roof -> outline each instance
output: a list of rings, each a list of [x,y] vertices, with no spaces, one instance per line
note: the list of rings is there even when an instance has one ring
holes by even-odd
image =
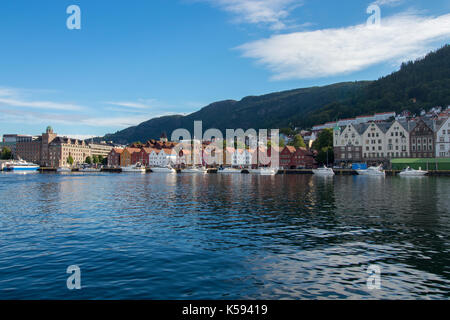
[[[115,151],[113,152],[120,153],[121,154],[124,150],[125,149],[119,148],[115,148],[111,149]]]
[[[140,149],[138,148],[134,148],[128,147],[124,150],[125,152],[125,150],[131,154],[138,152],[140,152]]]

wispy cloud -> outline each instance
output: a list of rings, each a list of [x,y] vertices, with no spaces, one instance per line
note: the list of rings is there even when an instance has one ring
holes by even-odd
[[[13,88],[4,88],[0,88],[0,106],[4,106],[24,108],[51,109],[49,110],[63,110],[78,111],[83,110],[86,108],[80,105],[69,103],[50,101],[32,100],[28,100],[23,97],[25,92],[25,90]]]
[[[298,0],[200,0],[198,1],[208,2],[219,7],[235,16],[235,21],[241,23],[245,23],[263,25],[269,26],[273,30],[281,30],[288,27],[290,13],[296,8],[302,5],[304,1]]]
[[[151,99],[140,99],[137,101],[110,101],[105,103],[107,104],[122,107],[128,108],[139,109],[149,109],[151,108],[151,104],[155,102],[157,100]]]
[[[313,78],[332,76],[358,71],[373,65],[384,62],[396,62],[420,57],[430,50],[436,41],[443,41],[450,38],[450,14],[434,17],[424,17],[413,14],[400,14],[382,20],[380,28],[368,28],[365,24],[335,29],[326,29],[307,32],[298,32],[280,35],[275,35],[269,38],[247,43],[237,48],[242,52],[244,57],[255,59],[260,64],[272,71],[274,80]]]

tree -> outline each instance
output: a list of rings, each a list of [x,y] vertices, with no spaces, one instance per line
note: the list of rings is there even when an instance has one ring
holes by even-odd
[[[325,164],[334,163],[333,139],[333,129],[326,129],[321,131],[311,147],[318,152],[316,159],[319,163]]]
[[[73,165],[74,161],[73,157],[70,155],[69,155],[67,159],[67,163],[71,166]]]
[[[99,161],[97,155],[93,155],[92,159],[92,163],[95,164],[97,164]]]
[[[333,146],[333,130],[331,129],[326,129],[322,131],[321,131],[311,147],[315,150],[320,151],[324,148],[334,147]]]
[[[7,160],[12,159],[12,152],[10,148],[5,146],[6,147],[3,147],[1,152],[0,157],[2,160]]]
[[[96,163],[102,164],[104,160],[103,156],[101,155],[99,155],[97,159],[98,159],[98,162]]]
[[[318,153],[316,157],[316,161],[322,164],[324,164],[329,165],[330,163],[333,164],[334,162],[334,155],[333,148],[331,147],[324,147],[326,148],[322,148]]]
[[[85,161],[87,164],[91,164],[92,162],[91,157],[89,156],[87,156],[85,160]]]
[[[102,165],[106,166],[108,163],[108,158],[103,158],[101,164],[102,162]]]
[[[300,134],[296,134],[294,138],[289,144],[291,146],[293,146],[297,148],[306,148],[306,145],[304,141],[302,136]]]

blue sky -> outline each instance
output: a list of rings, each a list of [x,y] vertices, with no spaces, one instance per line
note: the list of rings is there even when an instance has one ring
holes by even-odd
[[[450,34],[450,0],[392,0],[365,1],[303,0],[140,0],[118,1],[96,0],[35,0],[0,1],[0,133],[40,134],[47,125],[52,125],[59,134],[78,136],[101,135],[119,130],[157,116],[193,112],[212,102],[225,99],[240,99],[246,96],[344,81],[376,79],[398,69],[401,61],[416,58],[449,42]],[[81,10],[81,30],[68,30],[66,8],[77,4]],[[382,13],[379,27],[367,27],[366,22],[370,15],[365,10],[372,4],[378,5]]]

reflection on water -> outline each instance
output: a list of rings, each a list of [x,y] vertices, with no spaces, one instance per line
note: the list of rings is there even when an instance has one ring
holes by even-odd
[[[449,298],[449,291],[450,179],[429,177],[412,179],[351,176],[321,177],[306,175],[257,176],[249,175],[91,174],[74,173],[69,175],[49,174],[20,175],[0,174],[0,244],[0,299],[26,298],[183,299],[213,299],[384,298]],[[74,292],[66,289],[66,267],[75,264],[82,269],[82,290]],[[381,266],[382,289],[373,291],[367,290],[367,268],[371,263]]]

